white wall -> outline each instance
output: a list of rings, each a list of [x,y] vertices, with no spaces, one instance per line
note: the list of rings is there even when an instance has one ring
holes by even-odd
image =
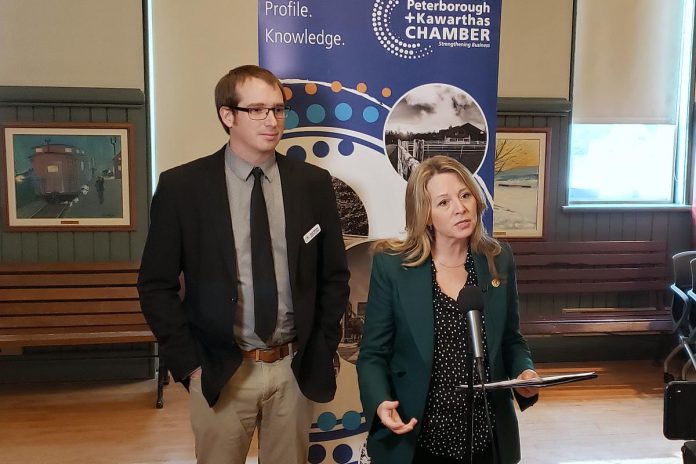
[[[155,128],[156,140],[155,167],[156,172],[213,152],[225,142],[226,136],[215,116],[213,89],[218,79],[228,70],[241,64],[258,62],[257,0],[152,0],[152,25],[154,48]],[[0,85],[144,88],[144,77],[141,0],[0,0]],[[506,97],[553,97],[568,98],[572,12],[572,0],[503,0],[499,95]]]
[[[501,27],[500,68],[498,92],[500,97],[532,97],[569,98],[573,0],[503,0]]]
[[[135,88],[144,89],[143,31],[140,0],[0,0],[0,85],[21,86],[46,86]]]
[[[215,114],[213,95],[214,86],[225,71],[242,64],[258,63],[257,0],[203,0],[196,2],[153,0],[153,22],[154,40],[157,136],[156,172],[212,152],[224,144],[226,135],[220,126]],[[499,95],[507,97],[547,97],[568,98],[572,12],[572,0],[503,0],[499,89]]]
[[[155,119],[156,143],[156,173],[190,160],[209,154],[218,149],[225,143],[227,136],[217,119],[214,101],[214,87],[225,72],[239,65],[258,62],[257,15],[257,0],[206,0],[188,1],[152,0],[152,21],[154,56]]]

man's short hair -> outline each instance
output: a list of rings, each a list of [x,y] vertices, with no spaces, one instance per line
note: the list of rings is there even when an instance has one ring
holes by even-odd
[[[264,68],[254,65],[243,65],[231,70],[220,79],[215,88],[215,97],[216,111],[219,119],[225,131],[229,134],[229,129],[224,123],[220,115],[220,108],[224,106],[231,108],[239,104],[240,97],[237,91],[238,86],[250,78],[257,78],[273,86],[274,85],[280,89],[284,102],[286,99],[281,82],[272,72]]]

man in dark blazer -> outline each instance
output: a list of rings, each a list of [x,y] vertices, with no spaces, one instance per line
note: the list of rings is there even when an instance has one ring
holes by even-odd
[[[306,463],[312,401],[329,402],[336,391],[332,360],[340,338],[340,320],[347,306],[349,276],[331,178],[326,170],[275,153],[288,109],[280,82],[272,73],[256,66],[243,66],[232,70],[219,81],[214,95],[219,118],[230,141],[216,153],[162,173],[151,205],[151,222],[138,282],[142,310],[159,342],[160,356],[174,378],[189,388],[192,425],[196,441],[198,463],[244,463],[255,428],[259,433],[259,458],[264,462]],[[265,229],[270,243],[260,243],[253,216],[260,217],[253,204],[256,193],[263,196]],[[251,266],[257,257],[252,248],[266,245],[272,260],[268,266]],[[260,312],[259,292],[272,288],[273,312]],[[270,268],[271,278],[259,280],[257,273]],[[184,274],[184,298],[180,297],[180,274]],[[271,332],[259,330],[259,323],[265,323]]]

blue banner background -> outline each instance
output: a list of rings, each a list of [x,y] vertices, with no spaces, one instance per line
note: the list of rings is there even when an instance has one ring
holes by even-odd
[[[384,130],[392,109],[404,95],[421,85],[440,83],[453,86],[467,94],[480,107],[486,125],[483,130],[488,141],[481,166],[473,166],[488,192],[492,192],[500,16],[500,0],[490,2],[387,0],[259,0],[259,48],[260,64],[276,73],[286,83],[293,112],[286,122],[286,140],[295,139],[278,147],[288,154],[325,167],[355,190],[365,204],[369,218],[371,237],[393,236],[403,230],[403,220],[395,217],[392,201],[388,207],[376,205],[367,180],[360,181],[353,175],[346,175],[347,169],[378,170],[380,180],[392,177],[374,165],[360,160],[368,154],[356,152],[355,147],[370,149],[373,153],[385,153]],[[403,188],[393,179],[382,187],[396,189],[386,196],[401,205]],[[357,155],[342,164],[329,155],[335,151],[332,144],[344,142],[342,156]],[[490,232],[492,207],[488,209],[484,223]],[[432,25],[427,22],[450,22],[459,24]],[[433,38],[418,38],[419,33]]]
[[[359,207],[349,209],[351,215],[362,206],[368,227],[345,231],[352,276],[350,304],[344,320],[344,337],[339,347],[337,399],[326,405],[318,405],[310,436],[309,463],[347,463],[368,462],[364,454],[365,422],[358,396],[355,362],[361,334],[362,309],[367,297],[369,266],[369,239],[400,235],[404,227],[404,194],[410,165],[404,166],[404,152],[415,152],[420,143],[424,158],[440,152],[456,157],[477,160],[472,168],[490,203],[483,221],[489,231],[492,227],[492,198],[501,0],[486,1],[344,0],[259,0],[259,63],[281,78],[291,111],[285,122],[286,132],[277,151],[326,168],[353,191]],[[351,234],[369,236],[368,240],[351,238]],[[400,133],[397,142],[386,130]],[[339,209],[344,201],[338,190]]]

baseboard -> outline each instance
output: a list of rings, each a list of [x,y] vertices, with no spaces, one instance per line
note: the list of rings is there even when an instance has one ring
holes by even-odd
[[[150,379],[155,377],[156,369],[156,361],[148,344],[123,347],[112,346],[74,347],[28,349],[21,355],[0,356],[0,383],[52,382]]]

